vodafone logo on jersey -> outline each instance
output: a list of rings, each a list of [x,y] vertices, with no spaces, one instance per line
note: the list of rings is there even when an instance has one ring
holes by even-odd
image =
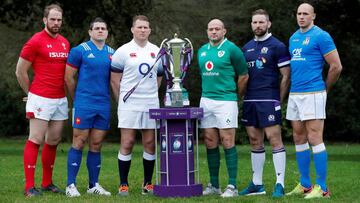
[[[207,71],[211,71],[214,67],[213,63],[211,61],[207,61],[205,64],[205,67]]]

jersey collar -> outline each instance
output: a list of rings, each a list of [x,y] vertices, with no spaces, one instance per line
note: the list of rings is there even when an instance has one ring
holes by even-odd
[[[223,38],[225,39],[218,45],[217,46],[217,49],[220,49],[221,47],[225,42],[226,40],[227,42],[227,38]],[[210,49],[212,47],[216,47],[216,46],[211,46],[210,42],[209,44],[208,42],[208,49]]]
[[[272,35],[273,34],[269,33],[268,34],[259,38],[258,39],[254,38],[254,41],[264,41],[271,37]]]

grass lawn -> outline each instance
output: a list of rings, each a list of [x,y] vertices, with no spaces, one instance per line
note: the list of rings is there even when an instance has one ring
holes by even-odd
[[[357,193],[360,184],[360,145],[356,144],[331,144],[326,145],[329,155],[328,183],[331,193],[331,198],[324,200],[303,200],[302,197],[287,197],[280,199],[272,199],[271,195],[275,181],[275,177],[271,153],[271,149],[267,146],[267,159],[265,164],[264,175],[263,179],[267,193],[263,196],[230,198],[225,200],[216,196],[185,198],[161,198],[153,196],[142,196],[140,190],[143,178],[142,159],[142,149],[141,145],[136,145],[133,154],[132,164],[129,176],[129,180],[130,186],[129,190],[130,194],[128,197],[122,197],[116,196],[119,180],[117,162],[118,144],[114,143],[106,143],[103,145],[102,158],[102,168],[100,176],[100,181],[101,185],[112,193],[112,197],[98,197],[85,194],[87,186],[86,151],[83,155],[83,159],[77,180],[77,186],[82,196],[78,198],[71,199],[64,196],[51,194],[44,194],[43,196],[29,199],[24,198],[23,193],[24,180],[22,159],[24,140],[3,139],[3,137],[0,141],[0,176],[1,185],[0,194],[0,202],[181,202],[295,202],[360,202],[360,198]],[[251,179],[250,146],[246,145],[237,146],[239,156],[238,179],[238,188],[243,189]],[[66,181],[66,168],[67,152],[70,146],[68,143],[62,143],[58,147],[56,163],[54,173],[54,182],[59,186],[65,189]],[[287,149],[286,186],[285,190],[289,191],[295,186],[298,179],[298,175],[293,145],[287,145]],[[208,181],[208,172],[206,158],[205,147],[200,144],[200,179],[204,186]],[[227,174],[223,152],[221,149],[222,157],[220,176],[221,187],[224,188],[227,184]],[[36,186],[38,187],[41,182],[41,160],[39,156],[36,172]],[[314,180],[314,169],[312,164],[312,180]]]

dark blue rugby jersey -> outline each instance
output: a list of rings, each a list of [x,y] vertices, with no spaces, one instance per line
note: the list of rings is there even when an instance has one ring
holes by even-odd
[[[280,73],[279,69],[286,66],[290,65],[290,56],[286,47],[283,43],[274,37],[269,33],[264,39],[258,41],[254,39],[250,41],[243,47],[243,51],[248,65],[249,71],[248,70],[249,77],[246,94],[244,100],[280,100],[280,83],[279,79]]]

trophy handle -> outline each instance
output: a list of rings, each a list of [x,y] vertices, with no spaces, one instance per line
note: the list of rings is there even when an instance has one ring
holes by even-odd
[[[192,52],[191,50],[191,59],[193,59],[193,57],[194,51],[192,50],[194,50],[193,47],[192,43],[191,42],[188,38],[184,38],[189,44],[191,48]]]
[[[167,37],[166,39],[163,40],[160,45],[160,48],[162,48],[165,43],[166,45],[166,41],[168,41]]]

